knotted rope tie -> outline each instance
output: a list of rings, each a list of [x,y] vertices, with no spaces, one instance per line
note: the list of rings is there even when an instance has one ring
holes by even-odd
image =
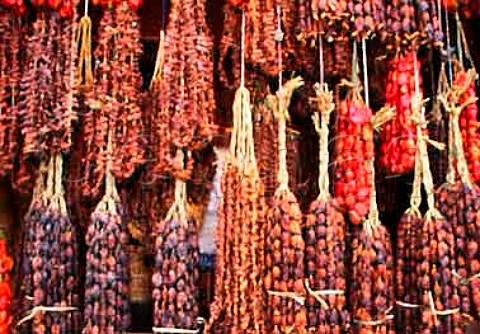
[[[480,272],[476,274],[475,274],[468,278],[464,278],[459,275],[455,270],[452,270],[452,275],[454,275],[458,280],[459,278],[459,283],[463,285],[467,285],[471,283],[473,281],[480,279]]]
[[[294,292],[290,292],[276,291],[269,290],[268,292],[267,290],[267,294],[271,296],[276,296],[284,298],[290,298],[294,300],[299,304],[303,306],[305,303],[305,297],[298,294]]]
[[[333,100],[333,92],[329,91],[327,84],[321,84],[317,83],[314,87],[316,93],[316,97],[310,100],[316,104],[316,107],[321,116],[321,122],[318,113],[313,114],[312,118],[314,125],[319,137],[319,174],[318,178],[319,190],[318,200],[322,200],[326,202],[330,196],[329,191],[329,181],[328,166],[329,162],[328,141],[330,116],[335,107]]]
[[[76,311],[79,309],[76,307],[61,306],[53,307],[45,306],[39,305],[41,306],[36,306],[31,309],[31,310],[27,312],[27,315],[18,321],[17,326],[21,326],[24,323],[34,318],[38,313],[53,312],[69,312]]]
[[[152,327],[152,331],[155,333],[176,334],[197,334],[201,332],[201,330],[200,329],[196,330],[182,329],[176,328],[156,327]],[[201,325],[205,323],[205,321],[203,318],[199,317],[198,319],[197,317],[197,324]]]
[[[432,292],[430,290],[428,293],[429,305],[427,306],[414,304],[403,302],[397,301],[396,304],[402,307],[411,309],[424,308],[428,308],[431,312],[433,316],[434,324],[436,326],[438,326],[438,316],[446,316],[455,314],[461,311],[457,308],[450,310],[440,311],[436,309],[434,301]]]
[[[380,326],[394,319],[394,315],[390,314],[389,314],[393,309],[393,307],[390,307],[384,312],[385,314],[384,318],[376,320],[370,320],[372,321],[366,320],[362,320],[354,319],[354,323],[358,325],[365,326]]]
[[[341,290],[333,290],[335,289],[327,290],[319,290],[315,291],[310,288],[309,283],[307,278],[305,281],[305,286],[307,293],[314,297],[320,304],[324,310],[328,310],[329,306],[327,302],[321,297],[323,296],[336,295],[343,295],[345,291]]]

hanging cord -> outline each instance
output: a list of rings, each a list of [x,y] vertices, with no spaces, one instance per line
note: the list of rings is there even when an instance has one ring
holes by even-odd
[[[417,145],[417,151],[415,157],[414,178],[410,200],[410,207],[406,210],[406,214],[412,214],[420,218],[421,216],[420,207],[422,200],[421,194],[422,176],[422,165],[420,151],[418,148],[418,142]]]
[[[244,46],[245,42],[245,10],[242,14],[241,41],[241,83],[235,94],[233,105],[233,123],[230,144],[230,156],[235,159],[242,173],[249,169],[255,169],[257,168],[254,150],[252,113],[250,103],[250,93],[245,86],[245,50]]]
[[[113,215],[117,215],[117,206],[120,201],[120,198],[116,186],[115,182],[115,178],[112,171],[113,159],[113,154],[112,150],[113,144],[113,132],[111,128],[109,131],[107,146],[107,160],[105,172],[105,195],[97,206],[94,212],[99,212],[108,213]]]
[[[297,77],[288,81],[283,86],[282,61],[282,44],[284,35],[281,29],[281,10],[280,6],[277,6],[277,15],[278,23],[277,30],[275,34],[275,39],[277,43],[278,57],[278,72],[279,87],[275,96],[271,95],[267,96],[267,104],[272,111],[273,111],[278,123],[278,142],[279,164],[279,168],[277,176],[278,184],[277,192],[288,190],[289,178],[287,166],[286,126],[286,123],[289,118],[288,110],[293,92],[298,88],[303,85],[303,81],[301,77]]]
[[[317,198],[318,201],[326,202],[330,198],[329,187],[329,172],[328,168],[329,164],[329,160],[328,141],[330,117],[335,107],[333,100],[333,92],[329,91],[327,84],[317,84],[314,86],[316,93],[316,98],[313,98],[317,104],[317,113],[312,114],[312,119],[316,130],[319,136],[319,174],[318,178],[319,190],[319,194]]]
[[[29,217],[37,205],[45,205],[43,196],[46,186],[46,176],[48,169],[46,161],[42,158],[39,169],[38,176],[37,176],[33,190],[31,202],[29,208],[25,217]],[[29,218],[24,218],[27,219]]]
[[[367,56],[367,52],[366,39],[362,37],[362,56],[364,83],[364,88],[365,104],[368,109],[370,107],[369,100],[369,88],[368,77]]]
[[[288,107],[285,106],[284,93],[282,73],[283,72],[282,65],[282,44],[284,36],[281,27],[281,10],[280,6],[277,6],[277,30],[275,34],[275,39],[277,43],[278,69],[278,90],[277,95],[278,107],[276,115],[278,123],[278,139],[279,161],[279,167],[277,179],[280,188],[284,190],[288,188],[289,178],[287,167],[287,158],[286,135],[286,122],[289,117],[288,114]]]
[[[457,48],[458,58],[461,68],[463,68],[465,64],[464,65],[464,60],[462,44],[461,27],[461,20],[458,11],[457,9],[455,13],[456,29],[456,40]]]
[[[180,224],[184,224],[186,226],[188,219],[188,210],[187,193],[186,182],[180,178],[176,178],[175,183],[174,202],[167,213],[165,219],[165,221],[176,219],[178,220]],[[183,162],[185,167],[185,156],[182,149],[177,149],[176,155],[176,159]]]
[[[152,89],[153,85],[158,84],[161,82],[162,78],[164,61],[165,59],[165,32],[163,29],[160,31],[159,44],[156,59],[155,66],[151,82],[150,83],[150,89]]]
[[[85,0],[84,15],[80,21],[80,24],[77,32],[76,41],[76,45],[79,45],[80,52],[78,61],[76,74],[77,78],[77,85],[80,86],[84,85],[84,88],[88,90],[92,87],[93,83],[92,53],[92,48],[91,44],[92,40],[92,23],[91,19],[88,14],[89,6],[89,0]]]
[[[422,158],[419,147],[419,143],[417,140],[417,145],[415,157],[414,178],[412,189],[412,192],[410,200],[410,207],[406,213],[410,213],[420,217],[421,213],[420,213],[419,209],[422,199],[421,195],[422,175]],[[416,50],[414,47],[414,72],[415,94],[412,100],[412,109],[416,111],[419,107],[419,103],[423,102],[419,100],[423,97],[420,94],[418,73],[417,68],[417,61]],[[417,137],[418,139],[418,132]]]
[[[46,183],[46,187],[45,187],[41,197],[42,197],[42,202],[45,206],[49,207],[50,205],[51,199],[54,193],[55,170],[55,160],[53,155],[51,155],[49,161],[47,169]]]
[[[324,58],[323,39],[322,34],[319,33],[318,37],[319,43],[319,66],[320,74],[319,72],[320,78],[320,84],[323,85],[325,80],[324,65]]]
[[[470,50],[463,26],[463,24],[459,15],[457,11],[456,15],[457,31],[457,47],[459,51],[459,59],[463,67],[465,65],[463,60],[467,60],[469,64],[469,68],[473,68],[476,73],[475,65]]]
[[[163,67],[165,55],[165,23],[166,7],[165,0],[162,0],[162,10],[161,27],[159,35],[159,43],[154,70],[150,84],[150,89],[152,89],[152,86],[160,83],[162,79]]]
[[[50,211],[58,213],[64,216],[67,216],[67,210],[66,203],[64,195],[64,190],[62,182],[63,170],[63,159],[61,153],[56,153],[53,157],[54,162],[53,175],[54,173],[53,186],[53,191],[49,207]]]
[[[449,115],[449,141],[448,145],[449,149],[448,155],[449,163],[449,170],[447,176],[447,183],[454,183],[456,179],[454,161],[456,162],[456,169],[460,177],[462,183],[466,184],[470,188],[472,184],[465,156],[459,123],[459,118],[462,111],[472,103],[476,103],[477,99],[476,97],[472,97],[460,104],[460,100],[462,96],[469,88],[476,75],[474,71],[468,71],[469,75],[463,86],[455,88],[451,87],[438,96],[438,98]]]
[[[282,49],[282,45],[284,38],[284,34],[281,27],[281,7],[277,5],[276,13],[277,11],[277,29],[275,33],[275,40],[277,43],[278,65],[278,81],[279,91],[281,91],[282,87],[283,76]]]
[[[442,216],[439,211],[435,207],[435,196],[433,180],[429,160],[427,143],[429,143],[441,150],[445,148],[445,144],[438,143],[429,139],[425,132],[427,125],[424,103],[428,100],[423,100],[420,90],[420,81],[418,71],[416,67],[417,61],[417,57],[416,50],[414,50],[414,73],[415,93],[412,101],[413,119],[416,124],[417,147],[416,162],[416,166],[415,175],[417,172],[417,158],[420,162],[420,170],[421,178],[427,197],[428,210],[425,216],[428,219],[440,219]]]
[[[449,17],[448,14],[447,6],[445,6],[445,12],[446,40],[446,45],[447,43],[446,50],[447,54],[448,72],[448,80],[450,87],[453,81],[453,77],[452,56],[452,52],[450,37]]]
[[[329,185],[329,172],[328,168],[329,164],[329,160],[328,141],[330,117],[335,108],[333,92],[328,90],[328,86],[324,81],[324,66],[323,41],[322,34],[318,33],[319,43],[319,62],[320,82],[315,84],[314,87],[316,97],[310,100],[315,104],[317,112],[312,115],[312,120],[319,137],[319,173],[318,178],[319,194],[317,198],[318,201],[326,202],[330,198]],[[320,113],[320,118],[318,113]]]
[[[241,51],[240,49],[241,55],[241,77],[240,86],[241,88],[245,87],[245,36],[246,26],[245,28],[246,22],[246,15],[245,10],[242,10],[241,32]]]
[[[355,95],[359,94],[360,89],[359,80],[359,69],[358,54],[357,43],[355,39],[353,42],[352,68],[352,72],[351,81],[353,85]]]

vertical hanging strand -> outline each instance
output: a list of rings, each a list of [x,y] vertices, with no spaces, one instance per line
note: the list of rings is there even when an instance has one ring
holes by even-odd
[[[84,15],[80,21],[80,24],[77,33],[76,40],[76,44],[79,45],[79,51],[80,49],[79,57],[77,65],[77,71],[76,75],[77,79],[77,85],[79,86],[84,85],[85,89],[91,88],[93,84],[92,54],[91,44],[92,34],[92,22],[88,14],[89,8],[89,0],[85,0]]]
[[[456,29],[456,42],[458,55],[459,61],[463,69],[464,63],[464,58],[462,44],[461,25],[460,17],[458,11],[458,9],[455,13]]]
[[[246,15],[245,10],[242,11],[241,32],[241,48],[240,52],[241,56],[241,76],[240,87],[245,87],[245,25]]]
[[[452,49],[451,48],[450,34],[449,19],[447,8],[445,5],[445,16],[446,36],[446,45],[447,43],[446,50],[447,54],[448,74],[448,78],[449,86],[451,86],[453,79],[452,55],[451,54]]]
[[[283,97],[284,91],[283,86],[282,51],[282,44],[284,35],[281,28],[281,7],[277,5],[277,19],[278,21],[277,30],[275,34],[275,39],[277,43],[278,61],[278,100],[278,126],[279,158],[278,180],[279,186],[283,189],[288,187],[288,177],[289,177],[287,168],[286,125],[288,111],[285,106]]]
[[[364,84],[365,104],[368,109],[370,107],[369,100],[369,92],[368,77],[367,56],[367,52],[366,39],[362,37],[362,60],[363,66]]]
[[[320,83],[323,87],[324,81],[324,58],[323,43],[323,39],[322,34],[319,33],[319,38],[318,36],[319,44],[319,59],[320,79]]]

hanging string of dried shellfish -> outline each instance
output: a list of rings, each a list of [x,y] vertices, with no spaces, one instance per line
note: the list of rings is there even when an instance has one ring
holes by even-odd
[[[430,140],[426,134],[426,125],[424,115],[423,98],[420,88],[420,81],[417,73],[415,77],[415,93],[412,99],[413,120],[416,124],[417,150],[416,156],[414,181],[410,209],[407,210],[402,218],[397,241],[397,294],[398,316],[397,323],[398,329],[410,333],[416,333],[421,329],[428,328],[432,329],[430,320],[437,319],[437,309],[431,307],[430,301],[435,301],[435,307],[439,305],[445,305],[438,295],[438,289],[434,289],[432,295],[432,284],[437,284],[441,287],[448,283],[449,272],[441,273],[450,261],[451,251],[447,246],[449,241],[448,236],[452,229],[435,208],[432,176],[428,159],[427,142],[442,150],[442,145]],[[418,211],[421,203],[421,186],[423,182],[427,196],[429,209],[423,219]],[[434,259],[442,259],[437,264]],[[433,246],[439,244],[438,250]],[[430,281],[432,274],[435,280]],[[428,247],[434,248],[427,252]],[[439,274],[446,274],[440,278]]]
[[[157,71],[157,75],[151,87],[155,99],[153,113],[154,117],[153,134],[157,142],[153,156],[155,162],[154,173],[158,175],[170,174],[177,178],[190,179],[194,161],[189,161],[187,171],[182,164],[175,163],[175,157],[177,149],[186,149],[192,152],[205,147],[212,139],[215,133],[214,116],[215,103],[213,85],[213,59],[210,51],[213,45],[212,37],[208,29],[206,18],[206,0],[194,0],[180,1],[176,0],[171,2],[169,18],[165,31],[164,41],[160,46]]]
[[[374,154],[374,135],[371,123],[372,112],[361,95],[361,84],[358,77],[359,67],[357,44],[355,41],[352,62],[352,82],[343,81],[343,85],[347,86],[349,91],[345,99],[341,100],[338,106],[339,110],[338,119],[336,123],[334,192],[340,209],[348,218],[350,223],[356,225],[361,224],[368,214],[371,197],[371,170],[368,160],[372,159]],[[369,96],[367,91],[364,96]]]
[[[73,333],[81,333],[81,322],[78,310],[79,305],[78,286],[78,253],[75,229],[68,216],[62,181],[63,171],[63,163],[61,154],[51,155],[46,178],[42,169],[38,180],[31,206],[26,218],[25,242],[22,269],[26,277],[22,279],[22,286],[21,291],[26,302],[31,308],[27,310],[23,307],[24,312],[22,319],[18,320],[17,326],[23,330],[38,329],[42,332]],[[31,303],[27,299],[31,297]],[[49,275],[45,275],[46,271]]]
[[[154,287],[153,293],[154,307],[154,332],[174,330],[195,330],[197,326],[197,319],[199,311],[198,300],[198,295],[196,287],[199,275],[198,270],[199,255],[198,250],[198,222],[190,215],[188,211],[186,182],[178,179],[175,182],[175,200],[166,215],[165,219],[156,226],[155,254],[155,269],[152,279]],[[176,155],[183,161],[183,153],[179,150]]]
[[[319,194],[316,200],[311,203],[306,217],[305,246],[305,266],[307,289],[308,293],[305,302],[307,317],[308,330],[325,333],[334,333],[348,330],[350,323],[350,316],[346,303],[346,277],[347,273],[346,264],[346,225],[343,215],[337,210],[335,200],[330,196],[329,189],[329,151],[328,153],[330,115],[334,109],[333,94],[323,80],[323,62],[320,60],[320,82],[315,85],[316,97],[312,99],[316,105],[317,111],[312,118],[319,137]],[[328,299],[327,304],[323,298]]]
[[[455,84],[448,88],[445,81],[443,92],[437,97],[449,115],[448,138],[448,165],[446,182],[437,191],[436,195],[439,209],[447,221],[452,225],[455,243],[454,253],[456,258],[452,261],[455,265],[452,279],[458,279],[459,303],[453,304],[452,308],[459,307],[462,317],[458,314],[454,314],[454,319],[460,317],[455,324],[456,328],[463,328],[470,322],[472,318],[478,320],[480,312],[480,287],[474,282],[479,276],[480,268],[478,243],[480,234],[479,219],[477,212],[480,202],[480,188],[473,183],[465,155],[465,150],[462,140],[460,123],[461,115],[471,105],[476,103],[476,97],[468,94],[474,77],[472,71],[466,82],[460,85]],[[452,301],[457,301],[453,296]]]
[[[18,31],[19,22],[17,18],[13,19],[7,11],[0,10],[0,178],[4,177],[13,171],[16,155],[17,117],[17,111],[15,107],[15,100],[14,98],[17,93],[15,89],[19,81],[18,52],[19,42],[17,29]]]
[[[265,234],[263,186],[258,171],[254,152],[252,115],[250,107],[250,93],[245,87],[245,12],[242,19],[241,50],[241,77],[240,86],[236,92],[233,108],[233,125],[230,142],[230,152],[226,154],[221,183],[223,197],[219,206],[218,213],[219,217],[216,229],[216,254],[214,300],[210,308],[211,316],[206,329],[206,333],[264,333],[264,295],[261,282],[264,268],[264,242]]]
[[[119,196],[115,183],[115,178],[112,171],[113,160],[111,153],[107,157],[105,188],[105,194],[93,213],[85,237],[87,247],[86,260],[85,300],[84,319],[86,334],[103,333],[122,333],[129,328],[130,321],[129,298],[128,259],[126,246],[128,237]],[[112,141],[112,128],[109,132],[107,149],[109,153],[113,148]]]
[[[264,284],[268,294],[266,330],[270,333],[282,333],[294,330],[304,333],[307,322],[305,309],[303,304],[298,301],[305,296],[304,275],[304,255],[305,245],[302,236],[302,214],[298,202],[288,185],[289,177],[287,167],[286,123],[289,118],[288,109],[293,92],[304,84],[300,77],[295,78],[283,84],[282,79],[282,48],[283,34],[280,29],[275,36],[278,44],[279,88],[275,96],[268,96],[270,107],[274,112],[278,122],[278,142],[279,158],[278,185],[267,214],[267,230],[265,244],[266,273]],[[280,20],[280,8],[278,8],[278,15]]]
[[[390,235],[379,219],[379,212],[377,207],[374,158],[373,154],[367,161],[371,172],[370,187],[371,196],[368,215],[362,226],[352,226],[351,257],[351,278],[349,292],[353,322],[353,333],[374,333],[381,332],[391,334],[395,333],[395,327],[393,322],[394,316],[392,312],[395,305],[394,282],[394,259]],[[369,125],[372,132],[390,120],[393,116],[391,108],[384,108],[369,118]],[[364,69],[363,74],[365,87],[368,87],[368,75],[365,69],[366,49],[364,43],[363,48]],[[368,98],[368,89],[365,89],[365,107],[369,109]]]
[[[138,61],[141,51],[138,15],[131,9],[126,0],[122,0],[118,6],[106,8],[99,27],[99,43],[94,52],[96,63],[93,81],[93,89],[84,91],[88,107],[82,116],[82,136],[83,140],[82,179],[79,184],[85,197],[92,199],[98,198],[101,193],[101,189],[106,178],[106,162],[108,154],[113,154],[110,171],[117,179],[122,180],[129,178],[144,158],[142,145],[143,125],[141,119],[142,115],[140,105],[142,79],[138,66]],[[112,153],[108,153],[106,140],[112,130]]]
[[[420,153],[417,148],[415,158],[414,178],[410,200],[410,206],[404,213],[401,218],[397,228],[396,255],[396,269],[395,273],[396,289],[395,295],[397,300],[397,304],[416,304],[418,300],[415,269],[416,267],[416,257],[415,250],[412,244],[421,231],[422,216],[419,208],[421,203],[422,165]],[[418,311],[415,309],[398,307],[396,313],[396,318],[397,330],[406,332],[404,334],[414,334],[415,323],[419,317]]]
[[[470,101],[461,112],[459,119],[459,123],[463,142],[465,156],[468,166],[472,182],[480,181],[480,123],[477,121],[478,117],[478,112],[476,88],[475,82],[478,78],[472,57],[470,53],[462,23],[457,13],[456,19],[457,23],[457,42],[458,58],[454,79],[452,85],[454,90],[463,91],[459,99],[459,105]]]
[[[37,162],[41,160],[43,155],[49,156],[58,152],[68,152],[72,144],[73,125],[77,119],[76,108],[77,103],[76,98],[74,81],[76,54],[75,34],[76,28],[76,1],[74,1],[71,15],[64,16],[41,10],[37,12],[33,25],[32,34],[28,36],[25,55],[25,68],[19,84],[18,101],[15,108],[17,115],[11,115],[17,118],[22,136],[21,147],[19,151],[21,164],[14,176],[14,185],[20,192],[29,192],[38,166]]]

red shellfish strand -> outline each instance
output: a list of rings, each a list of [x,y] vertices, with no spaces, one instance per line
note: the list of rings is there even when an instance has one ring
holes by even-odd
[[[480,124],[478,121],[478,107],[476,102],[470,104],[461,112],[459,120],[465,154],[472,180],[476,182],[480,180],[480,163],[479,159],[480,155]],[[466,100],[477,97],[476,93],[475,82],[472,82],[460,99],[459,104],[464,103]],[[454,89],[456,87],[460,88],[465,85],[467,72],[461,70],[456,76],[453,85]]]
[[[381,151],[380,164],[386,169],[388,173],[398,173],[402,174],[407,173],[413,170],[415,162],[416,146],[415,124],[412,118],[413,114],[412,103],[415,93],[415,68],[419,79],[421,64],[418,60],[415,66],[415,57],[413,52],[409,52],[404,56],[399,56],[390,62],[391,69],[388,75],[387,81],[386,98],[386,104],[396,108],[396,117],[385,125],[385,129],[381,133]]]
[[[348,214],[349,221],[353,224],[360,224],[366,217],[369,210],[370,202],[372,172],[368,160],[373,158],[374,151],[373,134],[373,130],[370,122],[372,113],[361,100],[342,100],[339,105],[339,118],[337,124],[337,139],[335,145],[335,160],[334,193],[340,208],[343,213]]]
[[[176,2],[172,3],[169,23],[166,28],[165,47],[165,60],[162,80],[158,88],[162,93],[158,95],[156,129],[156,135],[160,141],[156,154],[157,163],[155,170],[160,174],[175,172],[177,168],[173,165],[173,155],[177,148],[197,149],[212,139],[214,130],[213,123],[214,102],[213,95],[213,78],[209,77],[213,72],[213,64],[212,59],[208,51],[213,43],[205,21],[205,2],[201,0],[191,0],[184,2]]]
[[[115,22],[120,35],[116,43],[118,55],[111,64],[113,71],[118,72],[118,77],[122,79],[121,88],[115,93],[119,94],[116,97],[119,103],[119,116],[114,129],[116,136],[112,144],[112,149],[115,154],[112,169],[116,178],[121,179],[129,178],[133,173],[138,165],[143,161],[143,152],[141,144],[143,140],[142,135],[142,114],[140,106],[142,93],[141,88],[142,80],[138,64],[142,49],[140,42],[139,20],[137,15],[128,5],[127,1],[122,1],[115,11]]]

